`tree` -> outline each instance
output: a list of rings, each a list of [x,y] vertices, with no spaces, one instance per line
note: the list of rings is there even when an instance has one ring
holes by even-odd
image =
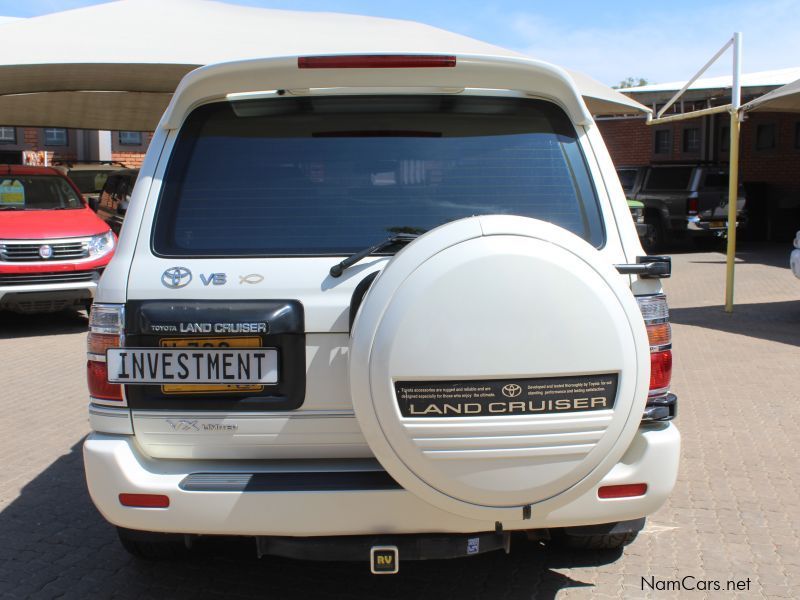
[[[640,86],[646,85],[650,83],[647,79],[640,77],[637,78],[633,77],[629,77],[619,82],[620,83],[612,88],[615,89],[621,89]]]

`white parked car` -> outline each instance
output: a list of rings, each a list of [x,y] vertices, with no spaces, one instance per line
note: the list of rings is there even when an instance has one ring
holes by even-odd
[[[105,273],[91,317],[88,371],[92,433],[83,446],[90,497],[131,553],[149,557],[168,556],[201,535],[254,536],[259,554],[370,561],[373,573],[396,572],[401,560],[463,556],[509,548],[512,532],[587,548],[617,548],[631,541],[668,496],[676,481],[681,436],[673,423],[677,399],[669,391],[672,355],[667,303],[658,278],[669,274],[668,258],[645,257],[603,140],[572,80],[563,70],[535,60],[481,56],[349,55],[267,59],[203,67],[184,78],[155,133],[131,200],[116,256]]]
[[[792,271],[797,278],[800,278],[800,231],[798,231],[795,238],[793,242],[794,249],[790,252],[790,267]]]

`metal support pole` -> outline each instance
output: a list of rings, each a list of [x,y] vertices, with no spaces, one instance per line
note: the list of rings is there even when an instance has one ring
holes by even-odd
[[[738,187],[739,183],[738,178],[740,133],[740,121],[739,110],[741,102],[741,42],[742,36],[740,32],[735,32],[733,39],[733,77],[731,95],[729,174],[727,242],[726,273],[725,311],[732,314],[734,299],[734,271],[736,242]]]

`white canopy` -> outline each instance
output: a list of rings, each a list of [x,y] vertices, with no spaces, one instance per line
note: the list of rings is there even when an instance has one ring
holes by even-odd
[[[740,108],[744,111],[783,112],[800,112],[800,78],[749,102]]]
[[[495,56],[522,56],[515,52],[416,22],[343,14],[272,10],[201,0],[122,0],[4,24],[0,41],[0,125],[54,126],[93,129],[134,130],[153,130],[182,76],[201,65],[255,58],[323,54],[404,53],[481,54]],[[648,112],[641,104],[581,74],[571,73],[592,112],[606,114]]]

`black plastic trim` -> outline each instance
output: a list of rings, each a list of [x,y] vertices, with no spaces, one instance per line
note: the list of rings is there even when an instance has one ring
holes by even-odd
[[[635,533],[640,531],[644,528],[647,518],[643,517],[637,519],[612,523],[572,527],[563,528],[564,532],[571,536],[588,537],[599,535],[610,535],[630,533]]]
[[[493,531],[489,532],[462,534],[417,534],[361,536],[313,537],[256,537],[258,556],[275,555],[295,559],[325,561],[358,561],[369,562],[371,548],[377,546],[392,546],[397,548],[399,563],[409,560],[443,559],[464,557],[499,550],[510,551],[510,532],[497,533]]]
[[[301,492],[398,490],[403,488],[385,471],[312,471],[308,472],[235,473],[194,473],[187,476],[180,482],[179,487],[186,491],[209,492]]]
[[[652,279],[669,278],[671,275],[671,256],[638,256],[636,264],[617,264],[615,266],[619,273],[625,275],[637,275],[644,279]]]
[[[669,421],[673,419],[677,416],[677,404],[678,400],[676,395],[671,392],[663,396],[648,398],[647,404],[642,419],[643,422],[654,422]]]
[[[352,331],[352,327],[359,308],[362,302],[364,297],[379,273],[379,271],[375,271],[362,279],[355,288],[351,297],[349,312],[349,330]]]
[[[125,345],[131,347],[159,347],[161,338],[179,338],[184,339],[218,337],[261,337],[261,347],[278,348],[279,379],[277,384],[264,386],[262,391],[211,393],[164,394],[160,385],[125,385],[125,392],[129,408],[144,410],[185,410],[238,412],[245,411],[283,411],[298,409],[304,403],[306,383],[306,349],[303,304],[295,300],[200,301],[160,300],[130,301],[126,304]],[[236,323],[247,322],[266,323],[266,333],[189,333],[156,331],[153,326],[178,326],[183,322],[196,323]]]

